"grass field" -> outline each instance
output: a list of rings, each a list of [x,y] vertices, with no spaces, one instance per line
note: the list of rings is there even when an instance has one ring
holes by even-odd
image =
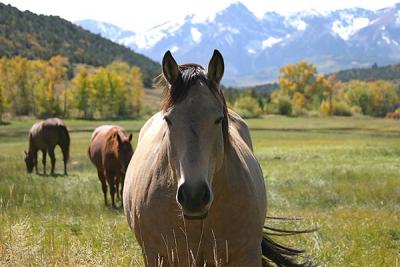
[[[395,121],[360,118],[300,118],[268,117],[249,121],[256,155],[264,171],[268,196],[269,215],[304,217],[304,221],[291,223],[268,221],[275,226],[296,228],[319,227],[319,232],[293,238],[283,238],[285,242],[296,246],[307,247],[311,256],[322,266],[400,266],[400,123]],[[23,159],[23,150],[28,148],[27,133],[33,120],[12,121],[10,125],[0,126],[0,266],[24,266],[28,265],[67,266],[142,266],[140,250],[129,229],[122,212],[112,210],[104,206],[100,185],[94,169],[87,157],[87,148],[91,132],[94,127],[106,123],[117,123],[134,133],[135,139],[144,120],[111,122],[70,120],[66,122],[71,131],[72,144],[69,176],[49,176],[27,175]],[[56,173],[62,170],[61,152],[57,149]]]

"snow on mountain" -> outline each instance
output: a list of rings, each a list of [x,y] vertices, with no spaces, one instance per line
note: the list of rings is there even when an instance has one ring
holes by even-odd
[[[242,84],[257,83],[275,80],[280,66],[300,60],[305,59],[315,64],[323,73],[345,68],[369,65],[374,63],[383,64],[399,63],[400,59],[400,4],[375,11],[358,8],[354,8],[332,11],[323,13],[313,10],[307,10],[284,16],[274,12],[268,12],[261,18],[256,17],[249,9],[239,1],[223,10],[205,17],[189,15],[181,19],[164,23],[142,33],[136,33],[124,30],[110,24],[90,20],[75,22],[86,29],[129,47],[154,59],[159,62],[167,49],[173,52],[177,60],[182,63],[193,62],[207,64],[213,49],[217,48],[223,53],[226,66],[225,76],[223,82],[227,84]]]
[[[97,20],[88,19],[84,20],[77,21],[74,23],[89,31],[93,33],[101,35],[103,37],[118,43],[120,43],[120,40],[125,39],[123,38],[128,38],[135,35],[135,33],[131,31],[125,30],[119,27],[109,23],[96,21]]]

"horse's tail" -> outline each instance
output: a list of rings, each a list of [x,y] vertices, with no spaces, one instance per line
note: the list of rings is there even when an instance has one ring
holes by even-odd
[[[70,136],[67,127],[64,125],[60,125],[59,138],[60,142],[60,146],[62,150],[64,157],[65,161],[67,162],[69,159],[70,139]]]
[[[299,257],[300,259],[305,250],[296,248],[293,248],[280,244],[272,239],[270,236],[287,236],[299,234],[310,233],[315,231],[318,229],[299,230],[286,230],[265,226],[264,225],[263,233],[264,233],[261,245],[262,251],[262,266],[270,266],[271,262],[280,267],[306,267],[315,265],[309,260],[306,260],[298,264]]]

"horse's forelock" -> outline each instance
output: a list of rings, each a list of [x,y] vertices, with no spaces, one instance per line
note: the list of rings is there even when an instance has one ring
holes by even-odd
[[[205,83],[215,97],[221,101],[223,105],[223,110],[224,118],[222,122],[223,135],[226,143],[229,139],[228,128],[228,111],[225,99],[222,90],[208,79],[205,70],[202,66],[195,64],[185,64],[179,66],[180,73],[177,78],[171,86],[165,78],[161,73],[157,78],[157,86],[163,90],[161,110],[165,112],[166,111],[180,101],[185,98],[188,93],[189,89],[199,80]]]

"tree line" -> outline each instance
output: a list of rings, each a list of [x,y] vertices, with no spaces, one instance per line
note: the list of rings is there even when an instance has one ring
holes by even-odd
[[[228,105],[246,117],[255,117],[263,114],[279,114],[291,116],[314,115],[326,115],[349,116],[359,114],[367,115],[377,117],[383,117],[400,107],[400,87],[398,82],[385,80],[351,80],[344,82],[340,80],[334,75],[325,76],[318,73],[317,68],[313,65],[305,61],[301,61],[296,64],[289,64],[281,68],[276,90],[264,91],[256,90],[256,88],[249,88],[241,91],[229,89],[225,89]],[[269,86],[274,89],[274,83]]]
[[[0,58],[0,118],[6,113],[16,116],[26,116],[47,117],[57,116],[66,117],[79,117],[87,119],[98,118],[129,117],[138,115],[141,111],[144,93],[141,69],[135,66],[131,67],[127,63],[120,61],[115,61],[104,67],[97,67],[82,65],[77,66],[70,64],[68,58],[56,55],[48,60],[30,60],[18,56],[13,58]]]

